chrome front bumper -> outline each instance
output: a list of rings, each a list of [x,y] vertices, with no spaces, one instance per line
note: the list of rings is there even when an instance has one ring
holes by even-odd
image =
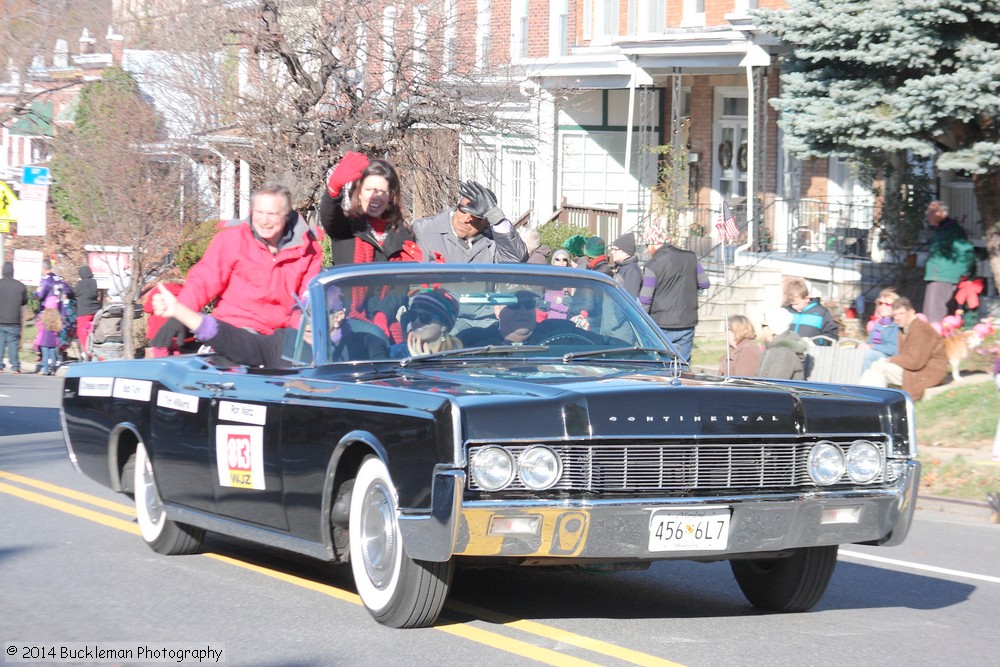
[[[912,521],[920,475],[920,463],[910,460],[893,487],[762,495],[745,495],[675,498],[646,498],[633,500],[501,501],[461,502],[464,475],[457,471],[436,475],[433,493],[434,500],[431,512],[402,513],[400,520],[405,550],[413,558],[442,562],[454,555],[469,556],[581,559],[643,560],[707,558],[779,551],[803,547],[868,542],[891,546],[903,542]],[[650,518],[658,510],[695,509],[720,506],[732,508],[727,548],[708,551],[649,551]],[[525,516],[538,517],[532,521],[538,529],[531,535],[490,535],[490,527],[499,519],[506,520]]]

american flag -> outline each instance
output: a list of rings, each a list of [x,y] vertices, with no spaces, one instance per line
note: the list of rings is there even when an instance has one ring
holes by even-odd
[[[739,237],[740,231],[735,222],[735,215],[727,202],[723,200],[722,208],[716,227],[719,231],[725,241],[731,241]]]

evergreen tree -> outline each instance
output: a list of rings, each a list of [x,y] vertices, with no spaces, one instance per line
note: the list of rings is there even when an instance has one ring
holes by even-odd
[[[1000,2],[987,0],[788,0],[788,10],[757,11],[756,24],[777,36],[792,49],[784,59],[780,96],[771,102],[780,112],[786,147],[801,157],[837,155],[871,158],[879,153],[909,151],[914,157],[935,159],[938,169],[962,171],[972,177],[994,277],[1000,285]]]

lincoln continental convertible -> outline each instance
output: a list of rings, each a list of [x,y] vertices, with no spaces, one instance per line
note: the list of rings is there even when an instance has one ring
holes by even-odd
[[[736,583],[752,606],[778,612],[805,612],[822,600],[842,544],[897,545],[911,525],[919,479],[913,405],[904,392],[854,386],[701,375],[690,370],[636,300],[598,272],[534,265],[392,264],[334,267],[314,278],[294,317],[302,323],[267,337],[220,325],[209,353],[71,365],[65,380],[61,417],[69,456],[79,472],[134,499],[142,539],[157,553],[184,554],[198,551],[206,530],[348,566],[363,603],[376,621],[396,628],[434,625],[445,602],[455,567],[571,567],[586,570],[639,569],[659,560],[729,561]]]

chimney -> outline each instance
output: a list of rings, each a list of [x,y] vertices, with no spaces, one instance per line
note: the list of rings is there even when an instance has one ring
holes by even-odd
[[[96,39],[91,36],[88,29],[84,28],[79,39],[79,55],[86,55],[93,54],[95,50]]]
[[[112,65],[116,67],[122,67],[123,61],[124,39],[123,35],[115,34],[110,24],[105,38],[111,55]]]
[[[62,39],[57,39],[53,53],[53,68],[62,69],[68,68],[68,45],[66,41]]]

